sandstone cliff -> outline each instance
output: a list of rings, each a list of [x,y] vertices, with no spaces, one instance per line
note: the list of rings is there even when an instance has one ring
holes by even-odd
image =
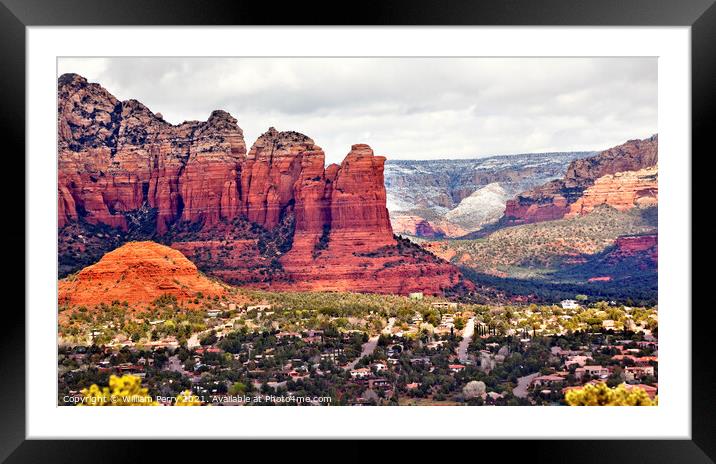
[[[658,135],[643,140],[631,140],[622,145],[612,148],[592,157],[572,161],[562,179],[552,181],[532,190],[523,193],[507,203],[503,220],[506,225],[511,225],[547,221],[591,211],[596,204],[605,204],[622,209],[639,205],[638,198],[652,197],[656,202],[656,167],[658,159]],[[634,176],[624,173],[643,170],[649,168],[655,169]],[[651,200],[645,200],[651,206]]]
[[[246,152],[243,135],[234,118],[224,111],[214,111],[206,122],[190,121],[175,126],[168,123],[135,100],[120,102],[102,87],[74,74],[60,76],[58,91],[58,188],[59,192],[58,223],[60,227],[80,218],[91,224],[100,223],[126,230],[127,220],[124,213],[140,209],[144,203],[157,210],[157,231],[162,234],[176,220],[201,221],[210,224],[235,213],[237,192],[235,178],[238,167]]]
[[[59,142],[58,211],[61,269],[73,270],[88,249],[104,251],[103,245],[127,239],[153,238],[184,252],[200,269],[233,283],[244,283],[288,289],[331,289],[401,293],[416,291],[439,294],[463,281],[456,268],[426,253],[419,253],[399,247],[392,230],[387,208],[383,174],[385,157],[375,156],[369,145],[355,144],[341,164],[325,167],[325,153],[307,136],[294,132],[280,132],[272,128],[259,137],[248,152],[238,121],[224,111],[214,111],[206,122],[192,121],[173,126],[135,100],[120,102],[102,87],[69,73],[59,78],[58,135]]]
[[[569,210],[564,217],[572,217],[583,214],[588,214],[598,206],[606,204],[623,211],[636,207],[658,206],[658,169],[656,165],[642,170],[619,172],[603,176],[595,180],[594,184],[585,190],[580,198],[569,206]]]

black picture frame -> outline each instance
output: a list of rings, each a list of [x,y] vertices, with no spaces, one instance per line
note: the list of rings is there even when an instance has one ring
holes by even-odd
[[[25,30],[26,26],[143,25],[443,25],[628,26],[690,26],[692,52],[692,153],[706,156],[713,151],[712,133],[716,99],[716,7],[713,0],[478,0],[394,0],[341,5],[323,0],[280,8],[265,2],[210,0],[0,0],[0,43],[2,70],[0,74],[0,125],[4,149],[5,177],[23,182],[24,164],[25,140]],[[716,458],[714,363],[710,358],[709,307],[702,307],[692,313],[692,440],[606,440],[518,441],[494,446],[494,450],[510,450],[505,456],[557,462],[659,462],[708,463]],[[22,296],[14,307],[5,307],[3,313],[2,359],[0,369],[0,462],[119,462],[143,456],[149,442],[56,440],[25,440],[25,319],[19,305],[25,303]],[[14,217],[8,243],[24,243],[26,249],[33,244],[26,242],[25,205],[15,195],[4,209],[5,217]],[[188,462],[193,454],[206,456],[202,449],[189,443],[179,446],[164,443],[161,447],[164,460],[179,456]],[[19,256],[13,271],[18,280],[25,276]],[[236,453],[242,450],[227,442],[212,446],[214,458],[219,459],[215,446],[233,446]],[[288,451],[297,444],[272,448],[272,453],[283,448]],[[691,301],[685,300],[683,311],[691,311]],[[483,446],[479,445],[469,454],[476,457]],[[12,192],[24,191],[24,186],[17,185]],[[403,450],[418,449],[410,444]],[[588,433],[588,422],[581,426]]]

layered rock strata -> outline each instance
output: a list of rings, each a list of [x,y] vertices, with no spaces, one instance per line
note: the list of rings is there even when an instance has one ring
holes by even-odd
[[[383,174],[385,157],[374,155],[369,145],[354,144],[342,163],[325,167],[325,153],[307,136],[294,132],[280,132],[272,128],[260,136],[248,152],[237,120],[224,111],[214,111],[206,122],[190,121],[174,126],[135,100],[119,101],[102,87],[74,74],[66,74],[59,78],[58,135],[59,150],[58,201],[58,224],[60,228],[60,255],[86,249],[88,237],[63,237],[63,230],[71,226],[104,227],[135,237],[153,238],[182,251],[203,270],[232,282],[257,284],[273,288],[371,291],[391,293],[418,291],[437,294],[463,282],[457,268],[430,255],[401,247],[394,237],[387,208]],[[94,232],[93,237],[107,235],[107,231]],[[93,241],[93,250],[103,242]]]
[[[590,212],[596,202],[621,208],[625,207],[625,199],[621,191],[615,190],[616,195],[610,195],[609,189],[621,184],[624,189],[629,190],[627,178],[630,174],[618,174],[654,168],[652,181],[652,172],[637,174],[630,180],[641,176],[643,182],[634,180],[642,185],[634,188],[634,201],[630,207],[639,206],[639,198],[651,197],[656,201],[656,168],[658,160],[658,135],[642,140],[632,140],[591,157],[572,161],[562,179],[551,181],[535,189],[526,192],[507,202],[503,222],[507,225],[530,223],[559,219],[568,215],[580,214],[583,205],[587,205],[583,212]],[[651,204],[652,200],[646,199],[646,203]],[[582,199],[586,194],[588,199]]]

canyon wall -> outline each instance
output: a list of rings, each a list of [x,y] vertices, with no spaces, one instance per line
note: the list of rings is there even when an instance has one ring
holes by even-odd
[[[658,170],[657,166],[634,171],[628,171],[605,175],[596,179],[593,185],[587,188],[577,200],[569,206],[569,211],[563,216],[567,218],[592,212],[596,207],[607,204],[622,212],[635,207],[649,207],[658,205]]]
[[[507,202],[503,221],[505,225],[512,225],[553,220],[568,216],[588,213],[598,204],[606,204],[621,209],[639,206],[640,201],[646,206],[656,202],[657,182],[656,169],[658,158],[658,135],[642,140],[632,140],[591,157],[573,161],[569,166],[564,177],[523,193]],[[641,171],[649,168],[654,170],[631,174],[626,174],[635,171]]]

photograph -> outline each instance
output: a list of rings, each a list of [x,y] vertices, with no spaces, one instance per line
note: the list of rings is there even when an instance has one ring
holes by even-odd
[[[694,269],[695,220],[709,211],[697,203],[711,196],[693,189],[712,185],[701,165],[713,150],[716,0],[597,2],[589,0],[453,0],[439,5],[423,0],[388,0],[352,6],[350,15],[323,1],[286,9],[237,0],[153,0],[0,0],[2,127],[5,154],[7,252],[24,250],[24,266],[8,267],[22,283],[8,282],[0,371],[0,463],[53,462],[72,464],[141,461],[159,448],[168,460],[193,461],[251,441],[475,441],[478,447],[501,449],[501,459],[539,462],[713,464],[716,453],[710,313]],[[297,454],[290,445],[275,450]]]
[[[47,152],[45,163],[56,163],[57,406],[659,406],[659,58],[655,56],[361,57],[58,56],[56,60],[56,132],[43,135],[56,140],[56,160]]]

